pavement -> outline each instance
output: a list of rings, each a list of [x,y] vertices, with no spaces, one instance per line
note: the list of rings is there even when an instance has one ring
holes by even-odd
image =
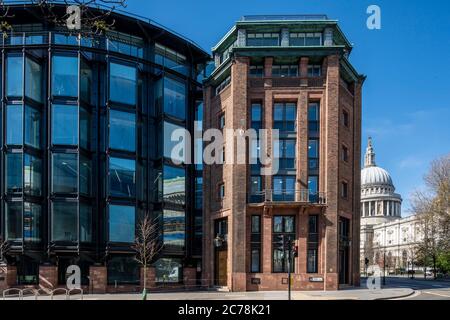
[[[379,290],[370,290],[366,288],[355,288],[351,287],[336,291],[296,291],[292,292],[292,300],[450,300],[450,281],[446,280],[423,279],[423,277],[417,277],[413,280],[406,277],[399,277],[391,276],[386,278],[386,284]],[[245,300],[288,300],[288,291],[244,292],[206,291],[186,291],[180,292],[148,293],[148,300],[178,300],[182,301],[191,300],[230,300],[234,301]],[[89,294],[82,297],[78,295],[71,296],[69,300],[141,300],[141,294]],[[54,296],[52,300],[65,300],[66,296]],[[51,300],[50,296],[40,296],[37,300]],[[23,300],[35,300],[33,296],[23,297]],[[5,300],[18,300],[18,297],[10,297]],[[365,285],[367,279],[361,278],[361,284]]]
[[[409,288],[389,288],[378,290],[374,290],[349,288],[344,290],[336,291],[296,291],[291,293],[292,300],[372,300],[401,298],[413,295],[415,291]],[[192,291],[188,292],[148,293],[148,300],[232,300],[236,301],[243,300],[288,300],[288,295],[287,291],[232,292],[212,291]],[[69,300],[141,300],[141,294],[91,294],[82,296],[78,295],[71,296]],[[65,296],[54,296],[52,300],[65,300]],[[50,296],[40,296],[37,300],[51,300]],[[23,297],[23,300],[35,300],[33,296]],[[18,300],[17,296],[5,299],[8,300]]]

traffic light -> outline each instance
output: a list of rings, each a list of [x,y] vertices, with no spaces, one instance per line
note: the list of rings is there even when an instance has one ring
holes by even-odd
[[[292,247],[293,257],[298,257],[298,246],[294,245]]]
[[[366,256],[365,261],[365,265],[368,266],[369,262],[369,260]]]

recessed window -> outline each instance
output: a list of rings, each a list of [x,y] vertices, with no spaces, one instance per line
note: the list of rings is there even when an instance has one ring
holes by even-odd
[[[137,81],[136,68],[131,66],[110,62],[110,91],[109,96],[110,100],[114,102],[121,103],[129,105],[136,105]]]
[[[273,65],[272,68],[272,76],[275,77],[297,77],[298,75],[298,65]]]
[[[320,77],[321,75],[322,68],[321,65],[308,65],[308,77]]]
[[[116,197],[128,197],[130,198],[135,197],[136,191],[136,164],[135,160],[112,157],[110,157],[109,162],[109,195]]]
[[[290,33],[290,46],[318,46],[322,45],[322,34],[320,33]]]
[[[261,261],[261,216],[257,215],[253,215],[251,218],[251,267],[250,272],[255,273],[259,273],[261,268],[260,269]]]
[[[225,125],[225,113],[221,113],[219,116],[218,121],[218,126],[220,130],[224,129]]]
[[[290,249],[288,245],[290,242],[291,244],[296,240],[295,221],[295,216],[274,216],[273,219],[273,272],[276,273],[284,272],[288,272],[288,267],[289,263],[288,259],[290,255],[289,254]],[[291,272],[295,271],[294,270],[294,266],[291,262],[290,265]]]
[[[78,193],[78,155],[73,153],[69,154],[57,153],[52,154],[52,193]]]
[[[308,144],[308,170],[318,170],[319,168],[319,140],[317,139],[309,139]]]
[[[52,93],[54,96],[73,97],[78,97],[78,58],[70,56],[54,55],[52,59]]]
[[[255,130],[259,130],[262,129],[262,107],[261,103],[252,103],[251,106],[251,128]]]
[[[318,273],[318,251],[319,239],[318,234],[319,236],[318,229],[318,215],[310,215],[308,223],[308,238],[307,261],[307,273]]]
[[[250,33],[248,34],[247,35],[247,46],[279,46],[280,42],[279,37],[280,39],[280,37],[279,33]]]
[[[136,150],[136,115],[133,113],[119,111],[110,109],[109,114],[109,144],[110,148],[118,150],[123,150],[133,152]]]
[[[52,141],[53,145],[77,145],[79,136],[78,132],[78,106],[74,105],[58,105],[54,104],[56,105],[52,105]]]
[[[274,103],[274,129],[277,129],[283,132],[296,132],[296,123],[297,109],[295,103]]]
[[[109,205],[109,242],[129,243],[133,243],[135,240],[135,207],[131,206],[115,205]]]
[[[225,185],[224,183],[220,183],[218,189],[218,193],[219,199],[224,199],[225,197]]]
[[[274,155],[279,158],[279,165],[280,169],[284,170],[295,169],[296,165],[295,166],[296,154],[296,140],[292,139],[281,139],[275,142],[275,148],[278,144],[278,148],[274,149],[277,151],[278,149],[278,154]]]
[[[225,89],[231,82],[231,76],[228,76],[228,77],[216,86],[215,90],[215,94],[217,95]]]
[[[344,145],[342,145],[341,151],[341,155],[342,161],[347,162],[349,161],[349,152],[348,148]]]
[[[345,199],[349,198],[348,197],[348,183],[346,182],[342,182],[341,185],[341,197]]]
[[[342,123],[345,127],[349,127],[349,113],[345,110],[343,110],[342,113]]]
[[[78,241],[78,234],[77,229],[78,221],[78,207],[77,203],[69,202],[71,203],[63,202],[54,202],[52,205],[52,241],[74,242]]]
[[[309,134],[318,134],[320,130],[320,121],[319,123],[320,116],[320,112],[319,103],[310,103],[308,107],[308,128]]]
[[[169,115],[183,120],[186,118],[186,86],[184,83],[171,78],[165,77],[164,80],[164,112]]]
[[[23,56],[8,56],[6,63],[6,95],[14,97],[22,97],[23,93]]]
[[[295,185],[296,177],[292,175],[290,176],[274,176],[273,181],[273,190],[272,201],[295,201]]]
[[[311,175],[309,176],[308,177],[308,182],[309,200],[310,202],[315,203],[317,202],[319,198],[319,193],[318,195],[319,189],[319,177],[316,175]]]
[[[265,76],[264,75],[264,66],[256,66],[252,65],[254,66],[250,66],[249,71],[250,77],[254,77],[256,78]]]

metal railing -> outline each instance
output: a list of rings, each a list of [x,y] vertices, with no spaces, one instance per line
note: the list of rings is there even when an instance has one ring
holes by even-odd
[[[304,14],[302,15],[246,15],[241,17],[240,21],[295,21],[302,21],[306,20],[310,21],[321,20],[328,20],[328,19],[327,15],[321,14]]]
[[[48,297],[52,300],[54,300],[55,296],[61,296],[65,300],[70,300],[72,296],[80,296],[80,300],[83,300],[84,296],[84,291],[80,288],[69,289],[61,288],[57,288],[53,290],[48,290],[29,288],[23,288],[25,289],[17,288],[10,288],[5,290],[4,290],[2,295],[4,300],[9,299],[13,299],[24,300],[24,298],[31,296],[35,298],[33,299],[38,301],[39,297]]]
[[[196,47],[202,51],[206,52],[199,44],[194,41],[171,29],[161,24],[146,17],[133,13],[123,10],[117,8],[113,10],[113,13],[122,15],[127,17],[131,17],[135,19],[164,30],[169,32],[173,34],[183,40]],[[6,5],[16,6],[27,5],[32,5],[36,6],[37,5],[30,2],[32,1],[16,0],[5,0],[4,3]],[[88,6],[94,9],[101,10],[108,12],[113,8],[110,6],[97,3],[91,4]],[[54,0],[50,3],[57,5],[79,4],[77,2],[69,0]]]
[[[275,203],[280,202],[304,203],[317,204],[326,204],[326,194],[323,192],[311,192],[307,189],[301,190],[272,190],[268,189],[260,192],[253,193],[249,195],[249,203],[253,203],[253,204],[269,202]]]

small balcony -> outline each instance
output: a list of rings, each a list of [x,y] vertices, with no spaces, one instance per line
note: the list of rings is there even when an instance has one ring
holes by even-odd
[[[275,203],[280,204],[311,204],[326,205],[326,196],[324,192],[311,192],[307,189],[299,190],[269,190],[271,189],[259,192],[250,194],[249,196],[248,203],[251,204]]]

